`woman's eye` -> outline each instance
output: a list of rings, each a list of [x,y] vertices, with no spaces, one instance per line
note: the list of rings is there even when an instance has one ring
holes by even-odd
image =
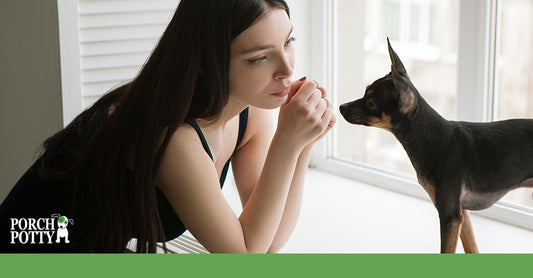
[[[285,43],[285,47],[290,46],[296,39],[295,37],[294,37],[289,38]]]
[[[249,60],[247,61],[253,64],[261,64],[267,59],[266,56],[261,57],[256,59],[254,59]]]

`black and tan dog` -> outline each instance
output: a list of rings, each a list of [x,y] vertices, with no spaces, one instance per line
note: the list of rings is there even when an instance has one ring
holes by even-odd
[[[468,210],[480,210],[488,208],[511,190],[520,187],[533,187],[533,119],[517,119],[488,123],[479,123],[448,121],[439,115],[421,96],[412,83],[401,61],[388,42],[389,52],[392,64],[390,73],[372,83],[366,90],[363,98],[340,106],[340,112],[347,121],[354,124],[383,128],[393,133],[405,149],[417,173],[418,180],[429,195],[438,211],[440,220],[441,253],[455,253],[459,233],[466,253],[478,253],[471,225]]]

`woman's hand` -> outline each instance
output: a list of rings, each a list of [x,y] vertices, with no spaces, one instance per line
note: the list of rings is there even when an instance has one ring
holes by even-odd
[[[298,81],[291,83],[291,91],[285,104],[281,106],[280,110],[276,135],[287,144],[296,148],[300,151],[307,146],[312,144],[324,136],[327,131],[335,124],[336,118],[329,103],[325,98],[326,93],[324,89],[318,86],[316,82],[308,80]]]
[[[317,85],[322,94],[322,98],[326,100],[327,104],[327,108],[331,113],[331,118],[329,123],[328,126],[325,131],[314,140],[304,148],[310,150],[314,144],[325,136],[333,127],[336,123],[337,119],[336,115],[333,111],[333,107],[331,103],[327,98],[327,94],[326,90],[322,87],[318,85]]]

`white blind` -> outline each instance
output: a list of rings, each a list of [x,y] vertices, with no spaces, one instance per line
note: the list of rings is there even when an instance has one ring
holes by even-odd
[[[135,77],[153,49],[171,18],[180,0],[78,0],[79,8],[79,15],[82,94],[82,103],[83,109],[90,105],[111,88]]]

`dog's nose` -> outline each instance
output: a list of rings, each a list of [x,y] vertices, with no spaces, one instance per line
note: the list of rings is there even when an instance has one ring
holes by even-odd
[[[339,109],[340,112],[344,117],[348,111],[348,106],[346,103],[341,105],[340,104]]]

